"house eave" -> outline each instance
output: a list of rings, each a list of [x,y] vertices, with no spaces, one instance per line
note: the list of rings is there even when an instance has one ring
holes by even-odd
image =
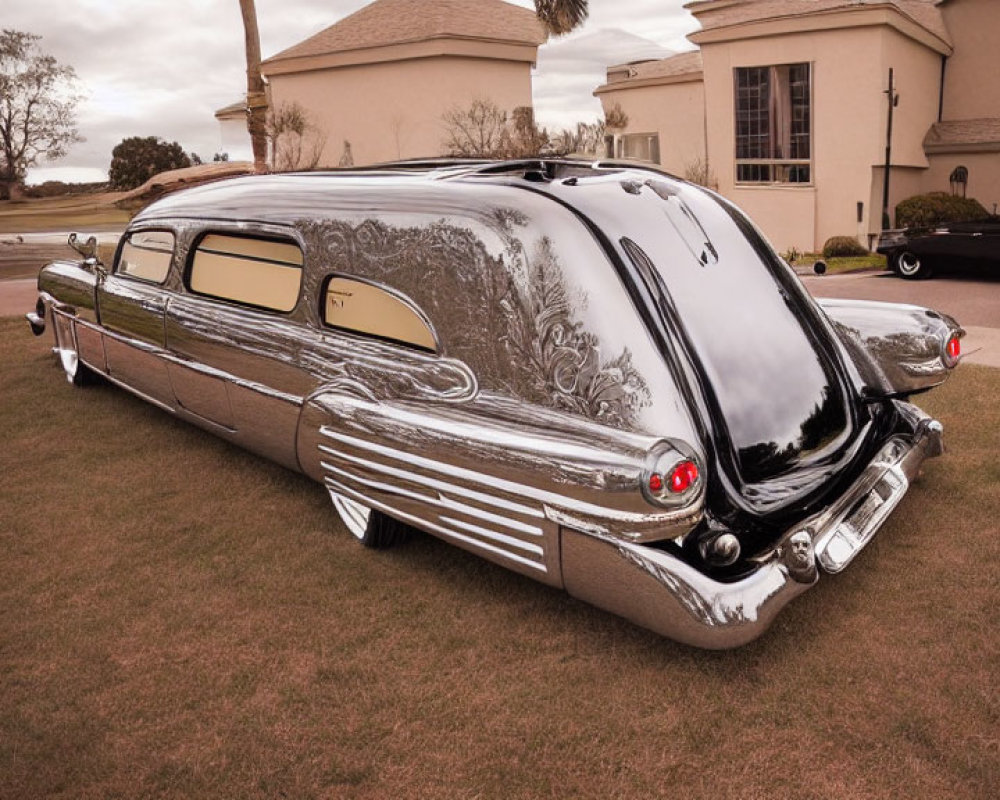
[[[315,55],[284,57],[274,57],[261,63],[261,72],[266,77],[334,68],[447,56],[527,63],[533,65],[537,58],[537,46],[532,44],[515,43],[508,41],[450,36],[411,42],[339,51]]]
[[[725,25],[695,32],[688,35],[690,41],[701,46],[732,41],[843,29],[882,26],[887,26],[937,52],[942,55],[950,56],[953,52],[951,44],[936,34],[899,12],[893,5],[859,6],[846,9],[825,10]]]
[[[951,143],[944,143],[924,144],[923,148],[926,155],[949,154],[982,153],[1000,153],[1000,141],[983,141],[979,142]]]
[[[652,76],[645,78],[634,78],[600,85],[592,93],[595,97],[600,95],[618,91],[658,86],[688,83],[701,83],[704,79],[703,71],[675,75],[659,76]]]

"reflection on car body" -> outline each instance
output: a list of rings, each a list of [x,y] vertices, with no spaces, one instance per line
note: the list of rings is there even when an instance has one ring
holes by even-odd
[[[252,177],[221,182],[165,197],[134,217],[109,270],[92,258],[51,264],[39,275],[40,303],[29,318],[36,333],[51,325],[58,356],[72,383],[100,375],[176,415],[321,482],[352,533],[370,547],[388,546],[416,527],[676,639],[706,647],[733,647],[757,637],[791,598],[853,560],[905,493],[924,458],[940,453],[941,427],[904,399],[943,381],[957,362],[961,330],[951,318],[916,307],[845,301],[814,302],[742,213],[718,196],[655,171],[625,165],[553,161],[407,164],[347,172]]]

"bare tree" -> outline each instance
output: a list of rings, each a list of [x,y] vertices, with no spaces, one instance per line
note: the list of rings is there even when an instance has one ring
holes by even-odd
[[[266,129],[267,141],[270,145],[273,166],[276,171],[288,171],[313,168],[318,165],[326,142],[326,135],[312,122],[304,108],[299,103],[281,104],[270,112],[267,118]]]
[[[247,66],[247,101],[248,127],[254,159],[254,172],[262,173],[267,171],[267,101],[264,82],[260,70],[261,59],[259,34],[254,0],[239,0],[245,36],[245,46]]]
[[[491,100],[476,99],[466,108],[453,107],[443,117],[446,133],[445,147],[449,155],[456,157],[502,158],[526,158],[550,152],[550,142],[547,132],[536,125],[532,108],[528,106],[516,107],[510,116]]]
[[[685,165],[684,178],[689,181],[714,190],[718,188],[718,182],[707,160],[698,157]]]
[[[40,158],[55,159],[64,155],[71,144],[82,140],[75,126],[75,108],[79,98],[76,86],[76,76],[72,67],[59,64],[54,58],[41,52],[37,44],[41,37],[33,34],[4,29],[0,34],[0,197],[11,197],[23,183],[28,168],[37,164]]]
[[[445,146],[449,155],[457,157],[474,157],[501,158],[506,156],[509,149],[508,117],[506,113],[490,100],[476,99],[465,109],[455,107],[447,111],[443,117],[446,130],[446,139]]]

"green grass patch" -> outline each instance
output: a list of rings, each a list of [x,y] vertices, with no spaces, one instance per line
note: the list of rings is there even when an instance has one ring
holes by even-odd
[[[919,400],[944,422],[950,452],[926,464],[925,473],[869,548],[840,576],[825,579],[785,610],[765,638],[735,652],[709,653],[678,645],[428,537],[382,553],[362,549],[336,519],[322,487],[196,429],[109,385],[77,390],[65,381],[44,338],[33,338],[22,320],[0,320],[0,754],[0,797],[480,798],[571,797],[992,798],[1000,785],[997,602],[1000,582],[1000,480],[994,468],[1000,447],[1000,370],[963,366],[949,383]]]

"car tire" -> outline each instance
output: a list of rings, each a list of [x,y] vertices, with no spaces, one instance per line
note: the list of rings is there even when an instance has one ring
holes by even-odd
[[[931,270],[925,259],[918,256],[911,251],[905,250],[896,254],[893,262],[894,270],[901,278],[912,280],[924,279],[931,276]]]
[[[366,547],[374,549],[385,549],[401,543],[409,537],[411,531],[410,527],[377,510],[368,507],[358,502],[335,493],[331,493],[335,508],[348,530]]]

